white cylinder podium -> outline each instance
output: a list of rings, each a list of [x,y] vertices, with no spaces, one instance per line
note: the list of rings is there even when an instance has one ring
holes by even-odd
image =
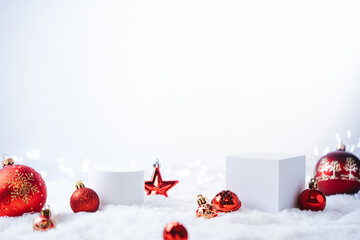
[[[117,204],[126,205],[139,204],[143,204],[145,199],[144,180],[144,170],[142,169],[127,168],[116,166],[97,166],[89,169],[88,177],[89,187],[96,191],[99,196],[101,205]]]

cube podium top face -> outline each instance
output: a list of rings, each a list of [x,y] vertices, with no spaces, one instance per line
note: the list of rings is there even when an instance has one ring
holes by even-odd
[[[304,188],[305,184],[305,155],[296,155],[269,153],[251,152],[253,153],[246,153],[229,156],[226,159],[226,188],[236,193],[242,202],[244,208],[256,209],[267,212],[277,212],[288,208],[297,207],[298,196]]]

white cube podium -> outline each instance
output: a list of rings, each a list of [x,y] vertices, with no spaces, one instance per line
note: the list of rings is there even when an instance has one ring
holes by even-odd
[[[277,212],[288,208],[297,207],[298,198],[305,185],[305,155],[295,155],[268,153],[251,152],[226,157],[226,189],[230,190],[236,193],[241,201],[244,208],[257,209],[266,212]]]

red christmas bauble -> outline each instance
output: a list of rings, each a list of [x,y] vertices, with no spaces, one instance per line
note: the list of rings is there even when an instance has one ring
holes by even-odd
[[[55,228],[56,224],[55,225],[55,221],[52,217],[51,219],[51,212],[48,206],[42,209],[44,210],[41,211],[41,215],[34,220],[33,227],[33,231],[46,231],[50,229]]]
[[[300,195],[298,201],[298,205],[301,210],[305,210],[320,211],[324,210],[326,205],[326,198],[324,194],[320,191],[316,189],[318,185],[318,184],[314,178],[310,181],[309,185],[309,189],[304,190]]]
[[[163,234],[163,239],[166,240],[187,240],[188,238],[188,233],[186,229],[183,225],[178,222],[169,222],[164,229]]]
[[[229,212],[238,210],[241,206],[241,202],[238,197],[234,192],[228,190],[224,190],[220,192],[212,199],[211,204],[220,212]]]
[[[8,158],[3,161],[3,167],[0,171],[0,216],[20,216],[25,213],[34,212],[40,212],[44,206],[47,196],[47,191],[45,183],[40,174],[30,167],[22,165],[14,165],[14,161],[10,158]]]
[[[321,158],[316,165],[315,170],[315,178],[318,183],[318,187],[325,195],[342,194],[352,194],[357,193],[360,189],[360,160],[354,155],[350,153],[345,151],[344,144],[338,147],[338,151],[331,152]]]
[[[90,188],[86,188],[82,182],[78,181],[76,185],[77,190],[73,193],[70,199],[70,205],[74,213],[81,212],[81,211],[86,212],[94,212],[98,210],[99,206],[99,198],[96,192]]]
[[[324,194],[320,191],[316,189],[306,189],[300,194],[298,204],[300,209],[303,210],[321,211],[325,209],[326,203],[326,198]]]
[[[218,216],[218,212],[214,206],[212,204],[208,203],[207,198],[203,197],[200,193],[200,195],[198,195],[198,207],[196,213],[196,217],[202,217],[206,219],[209,219]]]

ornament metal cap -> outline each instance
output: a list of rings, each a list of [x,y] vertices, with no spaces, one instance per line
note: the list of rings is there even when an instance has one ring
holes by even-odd
[[[14,160],[11,158],[9,158],[7,154],[3,154],[3,158],[4,160],[2,162],[2,166],[4,167],[8,165],[12,165],[14,164]]]
[[[208,200],[207,198],[202,196],[202,194],[200,194],[197,196],[198,200],[197,201],[199,206],[203,204],[205,204],[209,201]]]
[[[336,149],[339,151],[346,151],[346,147],[341,140],[340,144],[339,142]]]
[[[308,186],[309,189],[317,189],[318,188],[318,184],[316,180],[314,179],[316,178],[312,178],[309,183]]]
[[[50,217],[51,215],[50,207],[51,206],[47,205],[42,209],[41,214],[41,216]]]
[[[75,184],[76,189],[85,188],[85,186],[81,180],[77,181],[76,186]]]

